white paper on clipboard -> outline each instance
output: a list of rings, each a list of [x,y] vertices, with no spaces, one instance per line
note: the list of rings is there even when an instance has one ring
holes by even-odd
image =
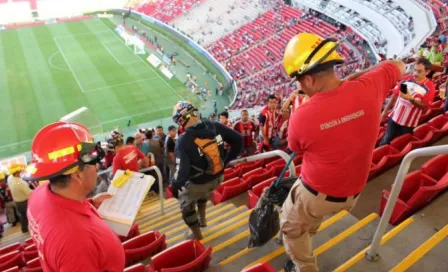
[[[108,189],[108,193],[112,194],[113,197],[104,201],[98,209],[99,214],[117,234],[126,236],[134,221],[140,207],[149,190],[155,181],[154,177],[136,172],[132,172],[132,176],[121,188],[117,188],[114,186],[112,181]],[[114,179],[122,175],[124,171],[119,170],[114,174]]]

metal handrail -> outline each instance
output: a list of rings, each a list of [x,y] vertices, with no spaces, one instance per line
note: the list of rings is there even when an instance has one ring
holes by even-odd
[[[234,160],[229,163],[229,167],[230,166],[240,163],[251,162],[256,161],[262,159],[266,159],[278,156],[285,160],[286,163],[288,163],[290,156],[285,152],[281,150],[275,150],[273,151],[267,152],[254,155]],[[294,162],[291,162],[289,166],[290,176],[296,176],[296,174]]]
[[[412,151],[405,156],[399,168],[397,175],[393,184],[391,192],[388,198],[387,203],[382,216],[379,224],[377,228],[372,242],[370,248],[366,253],[366,258],[370,261],[374,261],[378,260],[379,256],[378,252],[381,240],[384,234],[396,203],[399,195],[401,191],[404,180],[409,170],[411,164],[414,159],[418,157],[427,156],[433,156],[443,154],[448,154],[448,145],[441,146],[437,146],[418,149]]]
[[[149,166],[151,167],[144,168],[139,170],[139,172],[143,172],[141,173],[147,172],[151,170],[153,170],[156,172],[158,179],[159,188],[159,192],[160,204],[161,214],[164,215],[164,205],[163,184],[162,175],[160,169],[156,166]],[[111,168],[98,172],[98,175],[110,174],[109,173],[113,170]]]

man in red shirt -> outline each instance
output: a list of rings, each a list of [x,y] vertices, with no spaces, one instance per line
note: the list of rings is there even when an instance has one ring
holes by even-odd
[[[311,33],[301,33],[294,37],[285,48],[284,67],[288,75],[300,81],[303,90],[311,99],[297,109],[291,116],[288,134],[289,149],[303,156],[301,176],[293,186],[283,206],[281,226],[285,248],[291,259],[285,263],[285,271],[313,272],[318,270],[315,257],[312,250],[312,237],[317,231],[325,216],[344,210],[350,210],[355,204],[366,183],[379,128],[380,116],[379,112],[388,92],[401,77],[405,70],[405,64],[400,61],[387,61],[364,71],[354,74],[343,80],[339,79],[334,69],[335,65],[342,64],[344,60],[335,50],[339,43],[333,39],[323,39]]]
[[[111,132],[110,137],[108,140],[109,143],[114,146],[115,151],[115,155],[113,161],[113,175],[118,170],[130,170],[136,172],[138,172],[140,168],[148,167],[149,163],[148,157],[143,154],[138,148],[133,145],[125,145],[123,141],[123,136],[120,132],[115,130]]]
[[[37,133],[33,141],[32,150],[32,163],[26,170],[22,178],[29,181],[36,181],[49,180],[48,184],[39,186],[30,196],[27,215],[29,222],[29,231],[37,248],[42,268],[47,272],[100,271],[123,272],[125,264],[125,257],[123,247],[118,237],[95,211],[105,199],[112,196],[105,194],[101,194],[89,200],[84,197],[95,188],[97,180],[97,166],[104,154],[99,144],[93,143],[93,138],[87,128],[77,123],[57,122],[45,127]]]
[[[276,96],[272,94],[268,96],[267,101],[267,105],[264,107],[262,109],[259,116],[260,136],[263,143],[262,149],[269,151],[272,149],[278,149],[278,142],[279,142],[277,134],[277,121],[278,115],[277,110],[278,100]]]
[[[420,117],[434,99],[435,93],[435,87],[432,81],[426,77],[431,72],[431,63],[425,58],[419,58],[414,65],[413,75],[406,76],[394,89],[392,97],[389,101],[382,113],[382,119],[386,118],[387,114],[390,118],[387,125],[386,133],[379,145],[380,146],[388,144],[397,137],[408,133],[412,133],[414,128],[418,126]],[[393,109],[388,115],[388,110],[394,105]]]
[[[300,84],[301,83],[297,82],[297,90],[293,91],[290,95],[285,101],[282,106],[282,109],[290,109],[291,114],[292,113],[297,109],[304,103],[306,103],[309,99],[310,98],[306,95],[304,93],[301,89]]]
[[[249,120],[249,114],[247,110],[242,110],[241,113],[241,120],[237,121],[235,124],[233,128],[243,136],[244,147],[243,148],[243,153],[242,151],[243,156],[248,156],[252,155],[255,151],[256,149],[256,145],[254,140],[254,136],[256,136],[257,127],[253,121]]]
[[[288,108],[282,108],[282,113],[279,117],[277,122],[278,124],[278,136],[280,140],[280,148],[284,148],[287,146],[288,126],[289,128],[290,111],[292,111]]]

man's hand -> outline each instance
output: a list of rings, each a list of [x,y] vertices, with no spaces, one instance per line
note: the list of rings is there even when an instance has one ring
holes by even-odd
[[[98,209],[99,207],[103,202],[105,200],[113,197],[113,195],[106,193],[100,193],[92,198],[91,201],[93,206]]]
[[[413,99],[413,97],[408,93],[404,93],[400,92],[400,97],[404,99],[409,101]]]
[[[289,97],[290,101],[294,100],[297,95],[298,97],[299,93],[299,89],[294,90],[292,93],[291,93]]]

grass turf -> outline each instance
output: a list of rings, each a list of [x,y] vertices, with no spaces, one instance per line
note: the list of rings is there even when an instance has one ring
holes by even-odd
[[[0,158],[4,158],[30,149],[31,139],[40,128],[81,107],[88,107],[102,124],[104,132],[118,125],[123,127],[130,118],[133,124],[141,123],[170,116],[174,103],[181,99],[198,100],[183,85],[180,81],[174,78],[169,80],[159,71],[155,69],[140,56],[135,55],[130,47],[126,47],[123,40],[113,32],[115,25],[109,20],[92,20],[5,31],[0,32]]]

